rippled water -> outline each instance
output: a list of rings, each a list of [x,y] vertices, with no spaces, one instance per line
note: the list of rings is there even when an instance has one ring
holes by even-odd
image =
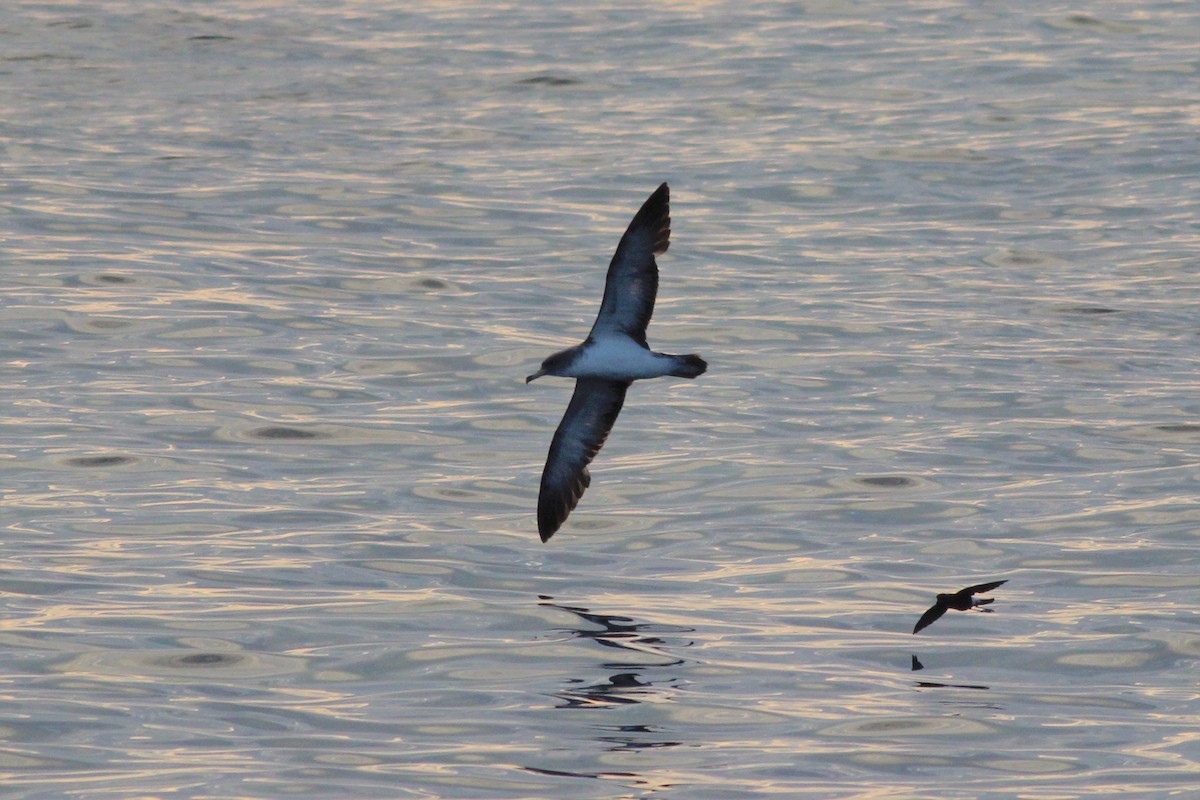
[[[1185,797],[1200,771],[1199,432],[1197,361],[1200,13],[1191,3],[766,3],[560,4],[147,2],[7,4],[0,11],[3,181],[1,478],[0,776],[6,797],[885,798]],[[664,351],[702,353],[712,366],[702,379],[636,384],[580,507],[548,546],[539,544],[533,512],[543,456],[571,390],[568,381],[522,382],[547,353],[580,340],[592,322],[610,253],[631,214],[661,180],[672,182],[674,227],[650,341]],[[952,612],[915,638],[910,629],[937,592],[1001,578],[992,615]]]

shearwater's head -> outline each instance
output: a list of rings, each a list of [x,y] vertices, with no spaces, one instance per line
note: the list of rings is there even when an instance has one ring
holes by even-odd
[[[527,383],[545,375],[564,376],[569,377],[566,373],[577,354],[578,346],[552,354],[544,360],[539,370],[525,379]]]

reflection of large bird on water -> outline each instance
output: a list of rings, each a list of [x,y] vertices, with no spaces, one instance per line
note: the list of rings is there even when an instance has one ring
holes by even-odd
[[[658,284],[658,272],[655,257],[667,251],[670,236],[669,191],[665,182],[645,202],[622,237],[609,266],[601,307],[586,341],[545,358],[539,370],[526,378],[527,383],[546,374],[577,379],[571,401],[554,435],[543,472],[538,501],[538,529],[543,543],[553,536],[576,505],[590,482],[589,464],[604,443],[622,407],[628,387],[634,380],[666,376],[692,379],[704,373],[708,364],[697,355],[670,355],[649,350],[645,333],[653,312]]]
[[[600,708],[640,703],[647,697],[659,694],[678,679],[674,676],[649,678],[655,671],[680,665],[685,660],[664,652],[664,647],[687,647],[692,641],[670,642],[649,633],[690,633],[691,629],[639,623],[628,617],[595,613],[583,608],[550,602],[553,598],[542,596],[539,605],[568,612],[599,628],[561,628],[573,637],[587,640],[629,653],[618,661],[608,661],[600,665],[603,669],[616,671],[604,680],[593,682],[577,679],[568,680],[570,687],[556,694],[564,702],[559,708]],[[622,738],[623,746],[640,748],[676,744],[655,739],[649,742],[637,737]]]
[[[600,626],[600,629],[574,628],[565,629],[575,638],[591,640],[605,646],[642,654],[652,654],[666,660],[656,664],[647,663],[645,657],[625,662],[610,662],[603,665],[609,669],[630,669],[651,666],[672,666],[684,663],[683,659],[667,655],[658,648],[666,643],[661,637],[646,633],[690,633],[693,629],[671,627],[637,622],[626,616],[599,614],[584,608],[549,602],[552,598],[542,595],[539,605],[569,612],[590,623]],[[690,640],[673,644],[673,646],[691,646]]]

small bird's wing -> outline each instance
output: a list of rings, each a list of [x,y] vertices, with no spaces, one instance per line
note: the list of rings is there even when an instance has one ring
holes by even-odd
[[[574,508],[590,482],[589,464],[603,445],[622,407],[629,382],[580,377],[576,382],[574,394],[552,440],[541,480],[538,504],[538,526],[541,539],[544,543],[556,532]]]
[[[989,592],[997,588],[1007,582],[1007,580],[1001,580],[999,581],[981,584],[969,587],[961,592],[963,592],[971,595]]]
[[[947,607],[943,603],[939,602],[927,610],[920,618],[914,627],[913,634],[914,634],[927,627],[944,615]]]
[[[669,246],[670,228],[668,184],[664,182],[646,201],[634,217],[622,238],[610,263],[601,307],[589,336],[597,338],[614,333],[624,333],[646,347],[645,333],[653,312],[658,284],[658,271],[654,256],[666,252]]]

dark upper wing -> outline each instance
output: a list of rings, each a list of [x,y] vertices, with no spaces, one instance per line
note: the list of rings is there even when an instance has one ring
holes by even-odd
[[[646,201],[634,217],[619,243],[608,270],[604,294],[600,309],[590,335],[595,336],[622,331],[645,346],[645,332],[652,315],[658,286],[658,271],[654,256],[665,252],[669,247],[670,226],[668,185],[664,182]]]
[[[575,506],[590,482],[590,475],[587,466],[604,443],[622,407],[629,382],[613,381],[591,378],[580,378],[568,407],[553,437],[541,481],[538,505],[538,527],[543,543],[555,533]]]
[[[914,627],[913,635],[931,624],[941,617],[945,612],[947,607],[943,603],[939,602],[930,608],[923,614]]]
[[[969,587],[962,591],[971,595],[988,592],[1002,585],[1008,581],[1006,580],[1001,580],[999,581],[981,584]]]

